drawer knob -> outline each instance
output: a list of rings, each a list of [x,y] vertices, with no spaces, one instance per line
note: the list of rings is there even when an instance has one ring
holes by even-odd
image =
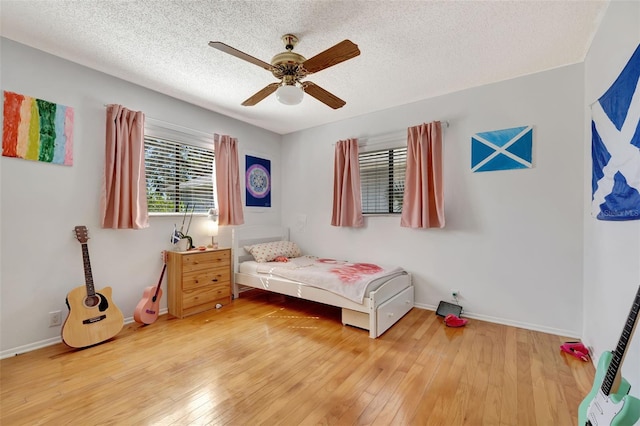
[[[213,282],[217,282],[219,280],[217,278],[213,278],[212,280]]]

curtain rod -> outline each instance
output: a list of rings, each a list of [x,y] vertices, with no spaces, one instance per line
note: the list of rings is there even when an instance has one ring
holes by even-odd
[[[393,142],[404,139],[406,136],[406,129],[392,132],[365,137],[358,137],[358,146],[363,146],[367,145],[369,146],[373,146],[386,143]],[[449,121],[442,121],[441,124],[446,128],[450,127]],[[335,146],[334,142],[331,146]]]
[[[375,135],[367,138],[367,137],[358,138],[359,140],[370,141],[370,144],[382,143],[405,137],[405,129],[384,134]],[[154,124],[169,128],[173,130],[184,131],[186,130],[189,134],[194,132],[200,135],[209,135],[208,133],[167,122],[149,117],[145,115],[145,119],[150,120],[152,125]],[[450,122],[447,120],[440,122],[446,128],[450,128]],[[110,104],[103,104],[104,108]]]
[[[161,120],[150,117],[145,114],[145,128],[161,128],[164,130],[168,130],[176,132],[183,133],[203,139],[205,141],[213,140],[213,136],[214,132],[210,133],[195,129],[183,126],[173,123]],[[105,109],[109,104],[104,104]]]
[[[143,112],[144,115],[145,113],[145,119],[148,119],[156,122],[157,123],[161,123],[168,124],[172,125],[174,123],[163,122],[165,121],[154,119],[146,115],[147,114],[142,111],[137,111],[139,112]],[[103,107],[107,107],[110,105],[120,105],[118,104],[103,104]],[[124,108],[126,108],[125,106]],[[129,109],[128,107],[127,109]]]

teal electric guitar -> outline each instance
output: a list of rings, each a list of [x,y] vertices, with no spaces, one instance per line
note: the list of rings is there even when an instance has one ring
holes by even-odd
[[[578,417],[578,426],[632,426],[640,419],[640,400],[629,395],[630,385],[620,374],[620,367],[624,358],[627,345],[633,333],[640,306],[640,288],[639,288],[617,346],[613,353],[608,351],[602,354],[599,360],[594,381],[593,388],[579,406]]]

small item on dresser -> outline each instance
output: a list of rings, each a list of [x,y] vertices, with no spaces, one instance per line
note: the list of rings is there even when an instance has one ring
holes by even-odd
[[[197,249],[200,251],[204,251],[208,248],[205,246],[199,246]]]
[[[188,235],[184,235],[183,238],[184,239],[188,240],[187,241],[186,251],[190,250],[194,248],[192,239],[193,238]]]
[[[179,252],[185,252],[189,250],[190,248],[190,244],[189,239],[185,238],[181,238],[177,240],[179,241],[173,245],[173,250]]]

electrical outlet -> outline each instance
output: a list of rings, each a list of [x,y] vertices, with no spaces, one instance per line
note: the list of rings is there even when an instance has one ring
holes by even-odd
[[[53,327],[61,325],[61,319],[62,315],[61,311],[51,311],[53,312],[49,312],[49,327]]]

